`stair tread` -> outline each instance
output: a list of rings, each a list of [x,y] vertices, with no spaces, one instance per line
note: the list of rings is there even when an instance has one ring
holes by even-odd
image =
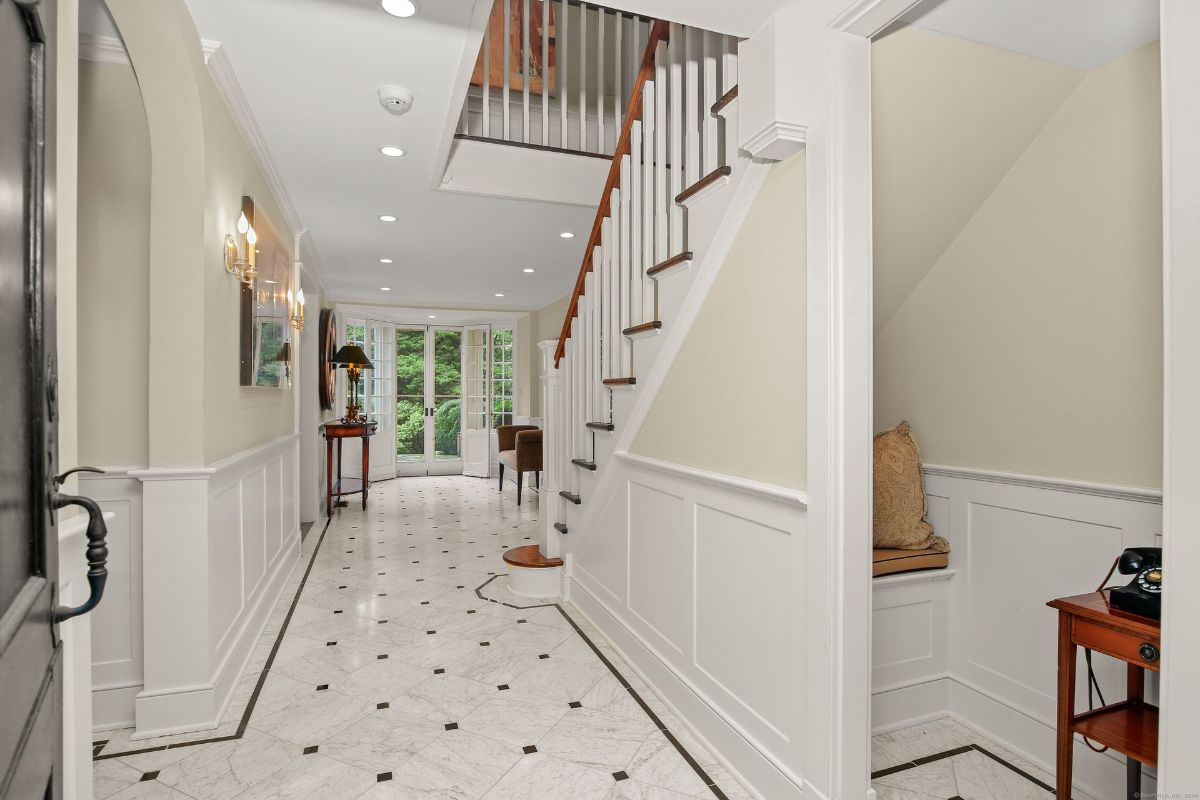
[[[582,501],[580,496],[564,490],[559,492],[559,496],[577,505],[581,504]]]
[[[572,459],[571,463],[577,466],[594,472],[597,468],[596,462],[583,459]]]
[[[636,384],[636,378],[631,376],[632,377],[618,377],[605,379],[601,382],[606,386],[631,386]]]
[[[547,558],[541,554],[538,545],[534,544],[510,549],[503,554],[503,561],[512,566],[528,568],[543,568],[560,567],[564,564],[561,558]]]
[[[663,324],[660,320],[654,320],[626,328],[622,331],[623,335],[630,336],[635,336],[642,333],[659,330],[662,328]]]
[[[611,432],[615,430],[615,426],[613,423],[597,422],[589,422],[585,424],[588,429],[606,431]]]
[[[685,251],[662,262],[650,268],[646,272],[647,276],[653,277],[658,274],[685,262],[689,262],[693,259],[693,255],[692,251]]]
[[[724,177],[730,176],[733,167],[727,165],[718,168],[701,178],[695,183],[683,190],[675,199],[676,204],[682,204],[708,186]]]
[[[735,85],[711,106],[711,113],[715,115],[718,114],[734,100],[738,97],[738,85]]]
[[[555,523],[553,527],[562,535],[568,535],[568,526],[564,523],[558,522],[560,523]]]

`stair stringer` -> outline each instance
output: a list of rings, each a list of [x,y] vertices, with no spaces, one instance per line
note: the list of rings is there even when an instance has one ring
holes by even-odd
[[[692,209],[689,221],[689,242],[697,256],[691,268],[691,282],[682,298],[671,298],[669,290],[660,292],[660,316],[664,321],[664,335],[635,342],[634,362],[638,370],[638,385],[631,391],[617,391],[614,396],[613,408],[614,434],[598,434],[595,454],[598,470],[591,474],[591,491],[595,501],[585,501],[569,524],[572,532],[563,549],[578,561],[583,555],[597,525],[609,497],[620,482],[622,470],[615,454],[628,452],[668,374],[673,361],[684,343],[769,172],[771,164],[740,156],[734,162],[735,179],[729,188],[732,193],[710,240],[703,248],[695,247],[695,230],[703,212],[703,204],[718,199],[713,197]],[[663,281],[675,280],[683,276],[673,276]]]

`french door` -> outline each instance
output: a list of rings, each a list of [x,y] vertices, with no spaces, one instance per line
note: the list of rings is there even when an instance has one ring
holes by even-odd
[[[395,416],[391,411],[395,377],[394,326],[386,322],[372,320],[348,319],[343,331],[343,343],[360,345],[372,363],[372,369],[362,371],[357,388],[357,396],[364,413],[377,424],[377,429],[369,444],[369,480],[389,479],[395,476]],[[343,441],[342,468],[344,475],[361,478],[361,442],[355,438]],[[343,387],[343,401],[350,390],[343,371],[340,377]]]
[[[436,326],[395,326],[396,381],[395,408],[395,474],[402,476],[459,474],[463,472],[463,444],[464,328]]]

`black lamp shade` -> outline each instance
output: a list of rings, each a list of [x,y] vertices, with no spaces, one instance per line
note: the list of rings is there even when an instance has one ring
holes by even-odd
[[[364,369],[373,369],[373,366],[363,350],[359,346],[351,344],[341,346],[330,362],[343,367],[355,366]]]

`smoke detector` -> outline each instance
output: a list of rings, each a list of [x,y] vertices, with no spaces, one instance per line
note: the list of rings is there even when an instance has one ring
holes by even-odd
[[[393,85],[381,86],[378,94],[380,103],[385,110],[394,115],[403,115],[411,109],[414,101],[413,94],[406,88]]]

